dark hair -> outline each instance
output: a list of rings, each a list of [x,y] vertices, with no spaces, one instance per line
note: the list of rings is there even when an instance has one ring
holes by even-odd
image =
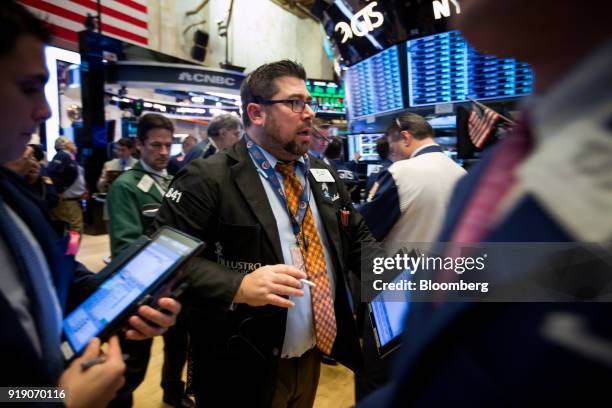
[[[127,148],[130,149],[132,148],[132,140],[129,138],[127,138],[123,137],[125,138],[120,138],[116,143],[117,146],[122,146]]]
[[[32,35],[44,43],[48,42],[50,38],[52,30],[50,24],[41,20],[35,16],[22,5],[12,0],[4,0],[0,2],[0,55],[4,55],[10,53],[14,48],[18,38],[24,35]]]
[[[197,143],[197,138],[192,135],[187,135],[182,141],[182,146],[185,146],[191,142]]]
[[[377,140],[376,145],[376,150],[382,161],[383,160],[387,160],[387,159],[389,155],[389,143],[386,137],[381,137]]]
[[[143,116],[139,119],[137,129],[137,138],[141,143],[145,143],[148,137],[149,130],[160,128],[169,130],[170,132],[174,132],[174,128],[173,123],[169,119],[162,115],[153,113],[151,113]]]
[[[219,136],[222,129],[236,129],[240,127],[240,120],[235,115],[231,114],[223,114],[217,116],[213,118],[209,124],[207,131],[208,136],[213,137]]]
[[[27,146],[31,148],[32,149],[34,158],[39,162],[44,159],[45,154],[43,149],[41,145],[39,144],[28,144]]]
[[[262,99],[270,99],[279,91],[273,82],[277,78],[286,76],[298,78],[304,80],[306,79],[306,73],[302,65],[290,60],[283,60],[263,65],[248,75],[241,85],[240,94],[242,102],[242,117],[245,128],[250,126],[251,124],[247,111],[247,107],[249,103],[257,103]]]
[[[342,142],[336,139],[333,139],[328,145],[325,151],[325,157],[326,157],[333,160],[338,159],[340,158],[341,154],[342,146]]]
[[[387,130],[386,134],[390,139],[392,141],[396,141],[400,139],[400,131],[407,131],[413,135],[415,139],[422,140],[430,137],[434,137],[435,133],[431,126],[423,116],[411,113],[406,113],[396,118]]]

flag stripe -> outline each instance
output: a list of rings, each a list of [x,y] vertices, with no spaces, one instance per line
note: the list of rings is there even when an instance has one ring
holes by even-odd
[[[48,12],[49,13],[64,17],[71,20],[82,23],[85,21],[85,16],[76,13],[53,4],[35,0],[19,0],[23,3],[31,6],[36,9]]]
[[[113,34],[120,37],[129,39],[135,42],[142,43],[140,44],[147,45],[148,43],[148,38],[140,36],[119,28],[112,26],[108,24],[103,21],[101,25],[102,31],[109,34]]]
[[[122,40],[148,46],[148,18],[146,5],[141,2],[112,0],[103,0],[101,6],[101,27],[102,33]],[[95,0],[18,0],[24,5],[50,23],[54,25],[56,36],[78,43],[78,32],[85,29],[84,23],[88,14],[95,16],[97,12],[97,5]],[[70,35],[69,31],[75,31]]]
[[[148,36],[148,30],[145,28],[138,27],[102,13],[102,25],[103,31],[107,31],[116,35],[123,36],[107,27],[114,27],[120,30],[123,30],[131,35],[136,35],[140,37],[147,38]],[[81,24],[76,31],[80,31],[84,29],[82,23],[89,12],[91,15],[91,10],[87,7],[74,3],[70,4],[71,10],[68,12],[73,13],[79,16]],[[70,20],[70,16],[62,16],[66,17]],[[143,42],[139,40],[134,41]],[[127,35],[126,38],[130,38]],[[70,0],[74,2],[75,0]],[[80,1],[84,0],[76,0]]]
[[[125,5],[135,9],[141,12],[146,14],[147,12],[147,7],[144,5],[131,0],[115,0],[116,2],[121,3]]]
[[[473,144],[478,148],[482,148],[490,134],[491,134],[497,122],[500,118],[499,114],[489,108],[482,110],[476,104],[472,104],[472,110],[468,119],[468,132]]]
[[[121,21],[129,23],[146,30],[147,28],[147,24],[146,22],[112,9],[106,6],[101,5],[102,20],[104,21],[106,16],[110,16],[115,18]],[[97,13],[97,6],[95,2],[90,0],[70,0],[74,3],[78,4],[87,8]]]
[[[130,7],[116,1],[110,0],[102,0],[101,3],[104,6],[117,11],[131,16],[139,20],[144,22],[148,22],[148,13],[143,13]],[[92,0],[90,1],[96,1]]]
[[[58,37],[65,39],[72,42],[78,42],[78,33],[72,30],[67,29],[60,26],[55,25],[54,27],[53,34]]]

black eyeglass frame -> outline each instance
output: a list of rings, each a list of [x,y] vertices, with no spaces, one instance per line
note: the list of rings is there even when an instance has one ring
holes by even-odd
[[[253,102],[264,105],[270,105],[280,103],[284,103],[291,104],[291,110],[295,113],[302,113],[307,105],[309,106],[312,111],[316,113],[318,110],[319,105],[318,101],[314,100],[314,99],[309,102],[299,99],[268,100],[256,97]],[[298,105],[301,105],[301,110],[296,110],[299,109]]]

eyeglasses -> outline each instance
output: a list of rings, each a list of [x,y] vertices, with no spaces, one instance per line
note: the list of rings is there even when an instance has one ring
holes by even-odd
[[[259,98],[255,98],[255,103],[266,105],[270,105],[279,103],[283,103],[290,104],[292,111],[296,113],[302,113],[304,110],[307,104],[313,112],[317,112],[319,105],[318,101],[314,100],[307,102],[303,100],[299,99],[270,100],[267,100]]]
[[[329,143],[332,139],[329,137],[322,134],[319,129],[313,126],[311,129],[312,129],[312,134],[315,138],[320,140],[322,139]]]

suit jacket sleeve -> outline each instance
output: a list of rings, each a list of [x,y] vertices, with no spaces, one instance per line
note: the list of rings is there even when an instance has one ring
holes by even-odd
[[[372,233],[378,240],[382,240],[388,233],[398,220],[401,214],[399,198],[397,186],[391,173],[387,170],[380,174],[379,182],[379,188],[373,200],[361,207],[360,211]]]
[[[213,313],[221,318],[228,311],[242,280],[243,275],[207,259],[213,253],[218,222],[217,208],[220,204],[220,186],[209,175],[210,171],[204,161],[195,161],[181,171],[173,181],[171,188],[174,193],[164,198],[161,208],[153,224],[154,230],[165,225],[178,229],[202,240],[207,244],[204,253],[190,261],[184,269],[185,278],[189,285],[182,299],[188,306],[205,309],[207,313]]]
[[[97,183],[97,187],[98,191],[102,193],[106,192],[107,188],[107,182],[106,178],[108,169],[109,170],[110,166],[110,162],[106,162],[103,167],[100,177]]]
[[[110,227],[111,251],[113,258],[119,254],[140,236],[144,234],[140,217],[141,209],[136,186],[119,179],[112,184],[107,198],[108,210],[110,218]]]
[[[348,235],[348,250],[347,254],[348,260],[348,267],[353,273],[358,274],[361,270],[363,264],[368,264],[367,258],[372,254],[365,254],[362,250],[364,244],[375,244],[376,240],[373,236],[364,219],[358,211],[353,207],[351,197],[344,183],[334,168],[330,166],[328,167],[333,174],[335,179],[338,180],[338,188],[342,204],[350,213],[348,226],[344,228]],[[341,218],[337,222],[342,223]]]

